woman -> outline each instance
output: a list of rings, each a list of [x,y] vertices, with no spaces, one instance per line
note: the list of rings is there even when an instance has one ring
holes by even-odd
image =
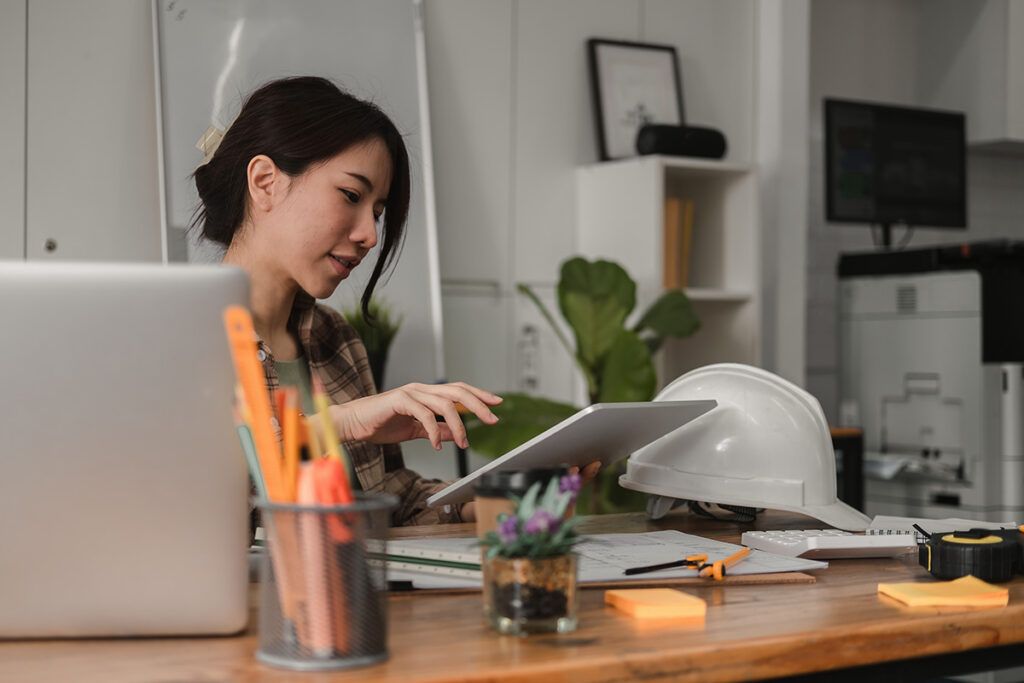
[[[355,468],[353,482],[366,491],[395,493],[401,501],[392,518],[395,525],[474,520],[473,503],[436,509],[426,508],[425,500],[446,484],[427,479],[405,468],[398,442],[427,437],[437,451],[446,440],[468,447],[466,432],[455,405],[461,404],[489,425],[499,420],[490,409],[502,401],[497,395],[463,383],[435,385],[412,384],[377,394],[364,347],[352,327],[335,311],[314,301],[330,296],[380,241],[380,253],[361,300],[365,316],[375,284],[397,256],[409,207],[410,180],[408,156],[400,132],[379,108],[343,92],[324,78],[304,77],[273,81],[251,94],[212,157],[193,174],[201,202],[195,222],[204,237],[226,247],[224,263],[245,269],[251,280],[251,309],[269,390],[273,393],[282,382],[299,387],[305,413],[313,414],[308,388],[311,375],[322,381],[331,400],[330,416]],[[596,474],[597,466],[589,466],[584,473],[588,479]]]

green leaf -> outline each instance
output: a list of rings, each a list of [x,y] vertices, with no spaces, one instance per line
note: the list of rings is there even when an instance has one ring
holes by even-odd
[[[692,335],[700,328],[700,321],[690,300],[683,291],[678,289],[666,292],[651,305],[634,328],[636,332],[651,330],[659,337],[675,337],[680,338]]]
[[[573,497],[571,492],[568,491],[560,495],[553,511],[553,515],[557,518],[563,517]]]
[[[513,392],[504,394],[502,404],[491,409],[500,419],[495,425],[487,425],[474,416],[466,416],[464,420],[467,430],[468,438],[474,451],[493,458],[504,454],[529,440],[577,412],[577,407],[567,404]]]
[[[614,343],[627,317],[636,304],[636,285],[623,268],[616,263],[602,260],[591,262],[577,256],[562,263],[558,293],[560,309],[576,335],[578,354],[583,364],[595,370]]]
[[[556,499],[559,495],[558,487],[559,487],[559,477],[552,477],[547,484],[543,497],[539,506],[540,508],[553,513]]]
[[[518,508],[516,514],[524,525],[532,516],[536,508],[536,502],[540,492],[541,486],[541,482],[536,482],[530,486]]]
[[[598,401],[605,402],[649,401],[653,398],[657,384],[656,373],[651,355],[643,341],[633,332],[622,330],[608,354],[602,368],[602,380]]]

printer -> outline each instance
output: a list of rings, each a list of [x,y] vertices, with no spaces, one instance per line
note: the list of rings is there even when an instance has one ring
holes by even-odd
[[[956,517],[989,521],[1024,520],[1024,295],[1024,242],[1002,240],[899,251],[845,254],[839,259],[840,303],[840,398],[846,410],[854,407],[865,433],[865,513],[921,517]]]

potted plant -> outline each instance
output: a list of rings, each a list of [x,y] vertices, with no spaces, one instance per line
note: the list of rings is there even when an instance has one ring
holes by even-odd
[[[636,306],[636,283],[619,264],[604,260],[589,261],[579,256],[562,262],[557,292],[559,309],[567,326],[575,337],[575,348],[553,315],[528,285],[518,284],[518,290],[532,301],[552,327],[558,340],[574,360],[587,385],[589,402],[650,401],[658,388],[653,356],[668,337],[681,338],[694,334],[701,325],[688,296],[680,289],[666,291],[628,327],[627,320]],[[469,415],[466,424],[474,450],[486,456],[497,457],[525,442],[578,411],[580,407],[516,392],[503,392],[504,403],[493,409],[501,421],[491,427]],[[600,471],[594,496],[585,491],[581,496],[579,511],[585,513],[622,512],[643,509],[644,495],[617,486],[624,461]]]
[[[369,318],[363,316],[362,309],[358,306],[343,311],[344,317],[355,329],[365,346],[372,374],[378,391],[383,391],[385,367],[390,346],[398,332],[402,321],[402,317],[394,315],[386,302],[372,297],[368,305]]]
[[[576,628],[577,557],[571,550],[580,539],[574,528],[578,518],[566,516],[566,512],[575,500],[581,485],[580,474],[570,474],[560,477],[552,477],[542,491],[542,482],[535,482],[517,503],[514,514],[501,514],[497,531],[490,531],[480,542],[486,550],[483,555],[483,571],[485,612],[494,628],[502,634],[523,635],[542,632],[569,632]]]

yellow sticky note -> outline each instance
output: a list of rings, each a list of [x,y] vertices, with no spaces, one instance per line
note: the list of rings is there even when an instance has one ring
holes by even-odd
[[[930,583],[878,583],[878,593],[888,596],[910,606],[950,606],[995,607],[1008,605],[1008,590],[988,583],[969,575],[955,580]]]
[[[706,604],[704,600],[677,590],[661,588],[651,589],[629,589],[609,590],[605,592],[605,603],[620,610],[634,618],[639,619],[704,618],[706,611]]]

